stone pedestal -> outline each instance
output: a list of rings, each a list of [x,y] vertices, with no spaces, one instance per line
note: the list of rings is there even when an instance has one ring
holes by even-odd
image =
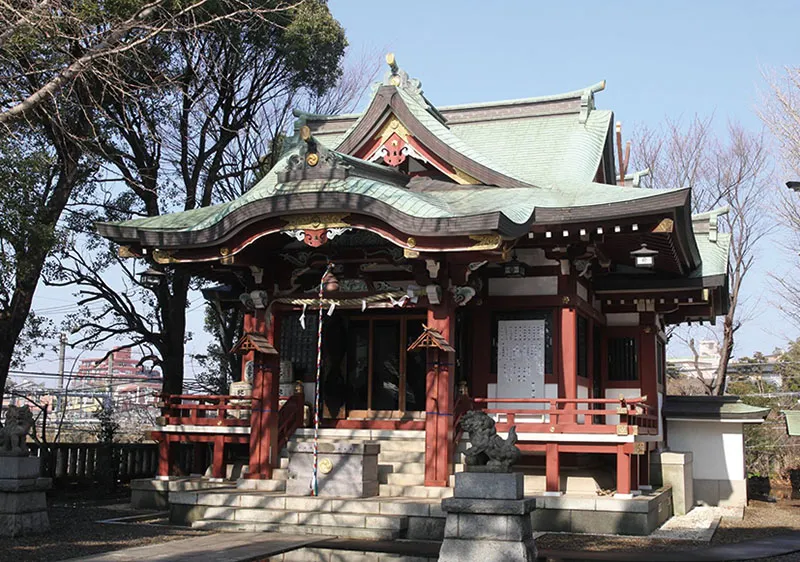
[[[12,537],[28,534],[44,532],[49,530],[49,522],[45,492],[50,488],[52,483],[50,478],[40,478],[40,459],[36,457],[0,457],[0,536],[8,536]]]
[[[380,445],[374,442],[345,442],[320,442],[318,450],[318,488],[319,496],[337,497],[370,497],[378,495],[379,488],[378,475],[378,456]],[[301,442],[288,444],[287,451],[289,455],[288,476],[286,491],[288,495],[310,495],[313,464],[313,442]]]
[[[523,499],[524,478],[522,473],[456,473],[454,497],[442,500],[442,508],[447,514],[444,539],[439,556],[439,562],[462,562],[474,560],[484,562],[534,562],[538,556],[531,528],[531,513],[535,507],[535,499]]]

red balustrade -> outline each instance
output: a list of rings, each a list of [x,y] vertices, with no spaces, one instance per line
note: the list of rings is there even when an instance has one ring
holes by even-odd
[[[457,403],[455,415],[457,421],[468,409],[481,409],[487,413],[497,417],[496,428],[500,431],[507,431],[512,426],[517,426],[517,432],[562,434],[599,433],[622,435],[635,435],[658,434],[658,421],[652,406],[647,403],[647,397],[640,397],[613,399],[575,398],[472,398],[461,395]],[[619,417],[617,423],[610,423],[609,416]],[[542,418],[540,422],[527,419],[532,417]],[[460,431],[456,430],[456,440],[460,439]],[[510,407],[502,407],[507,403]]]

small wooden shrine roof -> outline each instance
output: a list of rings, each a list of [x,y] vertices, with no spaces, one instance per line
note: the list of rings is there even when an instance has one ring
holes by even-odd
[[[255,333],[245,333],[229,352],[233,354],[243,354],[252,351],[256,351],[264,354],[273,355],[277,355],[278,351],[270,344],[264,335]]]
[[[448,352],[454,352],[455,350],[439,331],[423,324],[423,333],[408,347],[408,351],[424,348],[436,348]]]

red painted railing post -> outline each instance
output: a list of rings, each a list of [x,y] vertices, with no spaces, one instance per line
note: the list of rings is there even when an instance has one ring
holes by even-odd
[[[625,445],[620,443],[617,447],[617,488],[616,492],[619,494],[631,494],[631,454],[625,451]]]

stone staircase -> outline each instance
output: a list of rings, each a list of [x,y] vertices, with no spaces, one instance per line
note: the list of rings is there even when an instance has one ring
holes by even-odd
[[[437,499],[389,498],[342,499],[318,497],[296,497],[267,492],[248,492],[233,487],[206,492],[177,492],[170,495],[172,523],[186,523],[190,521],[193,528],[232,532],[246,532],[263,531],[296,534],[313,534],[365,540],[391,540],[402,538],[421,540],[441,540],[444,530],[445,516]],[[174,520],[182,515],[184,520]]]
[[[381,445],[378,461],[380,490],[378,495],[385,497],[441,498],[452,496],[452,488],[424,487],[425,440],[424,431],[410,431],[320,429],[319,441],[378,441]],[[281,467],[273,470],[272,480],[257,483],[259,490],[284,491],[287,478],[288,454],[285,448],[281,455]],[[301,428],[296,431],[289,443],[309,442],[313,440],[313,429]],[[456,472],[462,470],[462,465],[455,465]],[[247,486],[250,481],[240,481],[240,485]]]

